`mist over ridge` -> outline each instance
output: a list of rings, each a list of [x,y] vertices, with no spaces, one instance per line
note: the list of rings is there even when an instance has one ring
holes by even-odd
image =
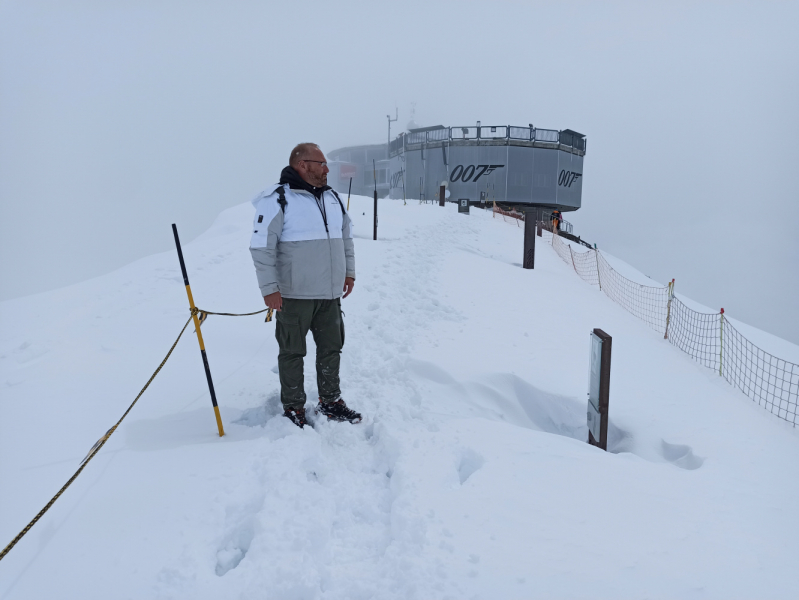
[[[579,234],[662,282],[677,278],[677,292],[799,344],[799,320],[793,314],[799,241],[793,231],[799,217],[796,200],[799,85],[799,46],[791,26],[799,15],[797,4],[753,5],[518,3],[485,4],[408,2],[399,6],[306,2],[302,8],[252,3],[33,1],[0,3],[0,253],[2,257],[0,300],[52,289],[104,273],[142,256],[172,248],[170,224],[176,221],[186,242],[207,228],[222,209],[247,201],[276,178],[295,142],[316,140],[324,150],[386,140],[386,114],[399,110],[392,137],[409,121],[413,102],[418,125],[515,124],[581,131],[588,139],[581,210],[567,215]]]

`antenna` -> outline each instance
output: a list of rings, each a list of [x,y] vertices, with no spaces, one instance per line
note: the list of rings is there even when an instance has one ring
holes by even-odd
[[[388,128],[387,154],[387,158],[390,158],[390,147],[391,139],[390,135],[391,125],[392,122],[396,122],[398,119],[398,110],[395,105],[395,118],[393,119],[387,114]]]

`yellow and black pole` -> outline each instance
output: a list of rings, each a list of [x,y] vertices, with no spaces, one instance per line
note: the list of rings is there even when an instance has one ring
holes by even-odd
[[[350,177],[349,184],[348,196],[347,211],[351,210],[350,209],[350,200],[352,181],[352,177]]]
[[[172,227],[184,282],[197,335],[206,376],[214,411],[220,437],[224,436],[224,430],[218,406],[205,348],[201,332],[201,323],[198,317],[198,312],[195,306],[189,283],[188,277],[177,230],[176,225],[172,223]]]

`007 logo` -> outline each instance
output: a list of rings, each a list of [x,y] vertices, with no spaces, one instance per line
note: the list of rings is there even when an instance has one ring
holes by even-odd
[[[570,171],[566,171],[565,169],[560,171],[558,181],[558,185],[570,188],[575,181],[582,176],[582,174]]]
[[[460,181],[465,183],[468,182],[477,182],[480,177],[484,175],[488,175],[496,169],[504,167],[506,165],[468,165],[464,167],[464,165],[458,165],[454,167],[450,175],[450,182],[455,182]]]

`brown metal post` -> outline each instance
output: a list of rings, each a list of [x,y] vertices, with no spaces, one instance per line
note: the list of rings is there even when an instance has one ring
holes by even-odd
[[[446,190],[444,185],[440,186],[439,195],[439,206],[443,207],[444,205],[445,207],[445,194]]]
[[[600,413],[600,439],[596,440],[589,429],[589,444],[597,446],[603,450],[607,451],[607,436],[609,417],[609,390],[611,361],[612,337],[600,329],[596,328],[592,331],[602,342],[600,362],[600,375],[598,401],[598,409]]]
[[[536,223],[531,212],[525,212],[524,243],[523,268],[526,269],[534,269],[535,255],[535,227]]]

